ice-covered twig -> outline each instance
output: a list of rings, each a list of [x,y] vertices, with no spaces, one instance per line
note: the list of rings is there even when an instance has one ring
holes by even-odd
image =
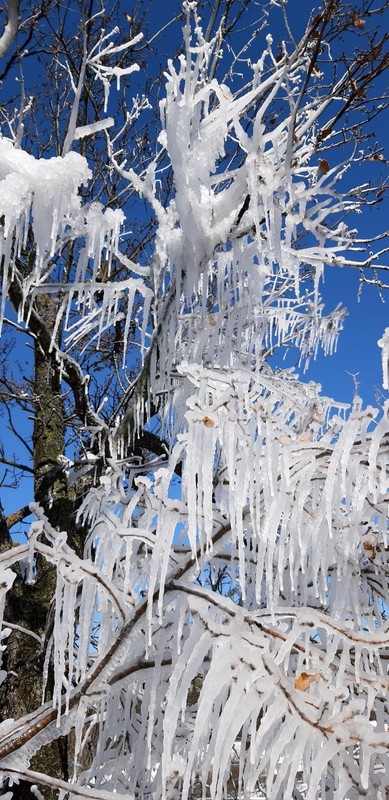
[[[7,7],[8,5],[8,19],[3,33],[0,38],[0,59],[5,55],[12,43],[17,33],[19,18],[19,0],[8,0]]]

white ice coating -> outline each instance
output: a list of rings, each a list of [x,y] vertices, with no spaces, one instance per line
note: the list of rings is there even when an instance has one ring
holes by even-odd
[[[3,283],[3,304],[0,322],[2,322],[5,302],[8,295],[8,288],[17,267],[17,260],[26,244],[30,221],[32,221],[36,253],[35,263],[30,279],[24,289],[25,298],[32,286],[38,286],[46,272],[48,262],[63,246],[68,234],[78,221],[81,201],[77,190],[90,179],[91,173],[85,160],[76,153],[70,153],[64,158],[38,159],[18,148],[8,139],[0,136],[0,217],[2,221],[0,232],[0,253],[4,260]]]
[[[383,384],[383,388],[389,391],[389,326],[385,331],[382,337],[378,342],[379,347],[382,348],[382,362]]]
[[[0,331],[4,315],[5,305],[12,281],[17,281],[21,288],[23,299],[19,311],[20,319],[29,314],[31,302],[37,293],[58,291],[58,268],[62,262],[58,260],[66,243],[79,242],[81,246],[74,281],[63,287],[64,296],[53,335],[54,337],[61,319],[65,316],[68,347],[72,347],[88,334],[98,344],[103,331],[112,326],[124,315],[117,309],[120,298],[127,296],[127,305],[124,337],[127,342],[134,300],[139,296],[144,300],[145,308],[141,332],[141,346],[143,351],[151,298],[151,293],[142,280],[130,277],[118,284],[110,281],[109,276],[113,257],[118,253],[120,229],[125,217],[121,210],[104,209],[99,202],[82,207],[79,190],[92,176],[85,158],[71,151],[62,157],[37,159],[17,147],[8,139],[0,136],[0,258],[4,258]],[[32,269],[26,277],[22,274],[18,260],[31,249],[26,243],[30,224],[36,249]],[[79,313],[78,319],[70,325],[68,315],[75,300]],[[102,282],[99,276],[103,263],[107,280]],[[97,123],[89,133],[101,128],[101,123]]]
[[[272,99],[289,86],[301,86],[309,66],[304,51],[288,61],[272,58],[271,42],[255,67],[252,84],[237,98],[215,79],[203,81],[213,45],[204,43],[200,27],[192,47],[189,20],[193,3],[187,3],[186,54],[168,64],[160,141],[172,166],[173,190],[165,209],[159,204],[155,163],[133,183],[152,204],[158,224],[151,265],[139,268],[119,256],[132,275],[121,283],[109,279],[111,263],[118,252],[122,214],[95,204],[82,209],[77,188],[90,177],[86,161],[72,153],[43,163],[0,140],[0,212],[4,217],[1,245],[7,266],[4,289],[13,279],[28,223],[32,223],[37,249],[36,268],[24,291],[47,291],[51,259],[65,240],[83,236],[76,275],[66,292],[80,315],[67,331],[68,347],[98,338],[119,317],[119,300],[125,292],[129,303],[124,330],[125,345],[137,293],[142,302],[142,348],[151,340],[148,397],[136,397],[133,417],[140,428],[151,397],[171,449],[140,464],[119,441],[123,461],[110,460],[106,473],[84,499],[78,518],[90,531],[81,560],[36,508],[41,525],[33,546],[58,568],[52,652],[55,663],[54,703],[60,725],[73,695],[88,680],[75,726],[80,754],[94,736],[98,743],[75,766],[75,780],[115,796],[137,787],[137,800],[187,800],[199,791],[215,800],[227,797],[231,761],[239,762],[238,797],[258,797],[260,785],[268,800],[291,797],[296,786],[306,800],[345,800],[360,782],[363,791],[383,791],[388,764],[386,653],[388,648],[387,503],[388,404],[382,414],[356,400],[346,420],[343,406],[321,396],[318,385],[301,382],[292,370],[272,370],[268,358],[279,348],[293,346],[302,365],[321,348],[331,355],[346,313],[339,307],[325,317],[318,289],[325,265],[345,264],[354,240],[344,224],[334,229],[333,218],[359,205],[339,194],[337,169],[317,177],[315,106],[298,114],[293,134],[289,112],[269,131],[265,119]],[[389,342],[389,328],[380,341],[386,389]],[[256,102],[253,126],[245,126],[245,112]],[[105,283],[96,280],[103,260],[109,271]],[[340,777],[333,791],[322,789],[335,773]],[[44,182],[44,215],[40,213],[39,180]],[[48,734],[36,733],[35,746]],[[150,313],[156,326],[150,337]]]
[[[76,127],[74,134],[74,138],[75,140],[93,135],[98,132],[108,129],[114,125],[114,119],[111,117],[109,117],[87,125]]]

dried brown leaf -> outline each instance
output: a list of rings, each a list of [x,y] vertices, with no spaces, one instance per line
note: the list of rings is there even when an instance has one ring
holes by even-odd
[[[328,126],[320,131],[318,135],[318,139],[321,140],[322,140],[329,136],[332,132],[332,127]]]
[[[295,678],[294,687],[300,691],[306,691],[312,683],[317,682],[320,678],[320,673],[314,673],[310,674],[305,672],[303,672]]]
[[[215,422],[212,418],[208,416],[205,416],[200,419],[200,422],[202,422],[204,426],[208,428],[213,427],[215,426]]]
[[[325,174],[329,171],[330,167],[329,162],[325,159],[321,159],[318,166],[317,173],[319,175]]]
[[[362,19],[357,13],[353,14],[351,18],[351,22],[352,26],[359,29],[363,29],[365,26],[365,20]]]

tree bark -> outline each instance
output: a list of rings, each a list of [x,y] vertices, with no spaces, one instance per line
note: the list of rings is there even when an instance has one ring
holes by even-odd
[[[46,643],[51,632],[56,581],[56,569],[42,558],[38,558],[35,567],[35,582],[31,585],[24,583],[21,568],[16,567],[17,576],[9,593],[4,617],[6,622],[10,622],[29,632],[25,633],[13,629],[8,639],[6,664],[7,676],[0,689],[1,719],[21,717],[39,707],[42,700],[43,682],[42,677]],[[34,357],[34,393],[36,400],[33,430],[34,499],[43,506],[51,524],[59,530],[66,529],[69,535],[74,535],[75,504],[73,498],[69,497],[66,476],[57,458],[64,453],[65,439],[65,413],[58,367],[52,354],[44,350],[40,341],[36,338]],[[67,751],[66,742],[62,739],[42,749],[32,760],[32,768],[64,779],[68,778]],[[51,331],[55,317],[55,306],[51,297],[47,295],[40,295],[35,302],[36,310]],[[21,782],[12,788],[15,800],[26,800],[32,796],[29,783]],[[40,791],[47,800],[55,800],[58,791],[40,787]],[[46,694],[50,696],[52,681],[50,674]]]

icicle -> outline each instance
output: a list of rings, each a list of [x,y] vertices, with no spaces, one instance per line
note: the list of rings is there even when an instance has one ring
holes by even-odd
[[[389,391],[389,327],[388,327],[381,338],[378,342],[379,347],[382,348],[382,361],[383,383],[383,388]]]

